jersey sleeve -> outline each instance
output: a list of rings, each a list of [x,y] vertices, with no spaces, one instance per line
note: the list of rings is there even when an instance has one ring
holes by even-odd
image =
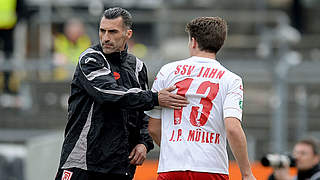
[[[237,78],[232,81],[231,82],[228,86],[226,98],[223,106],[224,118],[230,117],[234,117],[242,121],[242,115],[243,97],[243,86],[241,78]]]
[[[154,92],[158,92],[162,89],[166,87],[164,85],[165,75],[164,77],[165,71],[164,73],[165,66],[163,66],[158,73],[155,79],[151,90]],[[145,111],[145,114],[152,118],[161,119],[161,107],[157,106],[152,109],[153,110]]]
[[[156,77],[152,86],[152,89],[150,89],[154,92],[158,92],[162,89],[165,88],[164,82],[165,80],[165,73],[167,72],[164,72],[165,66],[163,66],[158,73]]]

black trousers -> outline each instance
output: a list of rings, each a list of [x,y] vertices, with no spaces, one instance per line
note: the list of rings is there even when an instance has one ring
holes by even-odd
[[[13,32],[14,34],[14,29],[0,29],[0,48],[2,43],[2,50],[4,51],[5,57],[6,58],[10,58],[12,56],[14,45],[14,39]]]
[[[84,170],[77,168],[71,168],[69,169],[59,169],[57,174],[55,180],[132,180],[132,177],[126,176],[128,175],[112,174],[106,174],[90,171]]]
[[[9,61],[12,56],[13,52],[14,44],[14,39],[13,37],[14,29],[0,29],[0,49],[2,45],[5,56],[5,60],[8,61]],[[13,92],[9,87],[10,78],[12,73],[11,71],[5,71],[3,72],[4,80],[4,86],[3,91],[6,93],[15,93],[17,92]]]

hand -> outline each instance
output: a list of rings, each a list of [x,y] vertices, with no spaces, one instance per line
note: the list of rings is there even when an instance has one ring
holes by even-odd
[[[185,97],[171,93],[170,92],[175,90],[176,88],[176,86],[174,86],[167,88],[163,89],[158,92],[158,98],[159,104],[160,106],[169,108],[174,109],[181,109],[181,107],[184,107],[188,105],[189,103]]]
[[[290,180],[294,178],[289,174],[289,166],[285,166],[285,167],[278,168],[274,168],[274,175],[275,179],[280,180]]]
[[[145,145],[143,144],[137,144],[132,151],[129,156],[129,159],[131,159],[130,164],[137,165],[142,165],[145,159],[146,159],[147,149]]]

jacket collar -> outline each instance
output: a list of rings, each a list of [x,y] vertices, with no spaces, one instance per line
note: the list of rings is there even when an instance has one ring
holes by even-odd
[[[113,63],[114,64],[121,64],[125,62],[128,54],[128,46],[126,43],[124,50],[119,52],[114,52],[110,54],[107,54],[103,53],[107,60]],[[103,52],[101,45],[99,45],[100,50]]]

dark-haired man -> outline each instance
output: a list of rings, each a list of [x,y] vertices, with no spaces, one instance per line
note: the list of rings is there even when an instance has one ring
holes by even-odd
[[[103,180],[109,179],[128,180],[133,178],[136,166],[142,164],[146,157],[146,153],[153,148],[152,140],[148,133],[147,128],[148,119],[143,113],[144,110],[149,110],[158,105],[170,108],[180,108],[188,103],[184,97],[172,94],[168,91],[174,90],[174,87],[165,89],[158,93],[147,90],[147,74],[145,64],[133,55],[127,53],[127,42],[132,35],[131,24],[132,26],[132,19],[130,13],[126,10],[118,7],[105,10],[101,18],[99,30],[99,34],[100,44],[91,47],[86,50],[80,55],[78,64],[71,85],[71,94],[69,99],[68,116],[68,121],[65,131],[65,139],[63,144],[59,168],[56,178],[56,180]]]
[[[307,138],[297,142],[294,147],[293,150],[292,154],[296,162],[296,167],[298,171],[297,176],[292,177],[289,173],[289,165],[285,165],[285,167],[277,168],[275,168],[273,173],[269,178],[269,180],[320,180],[320,147],[319,143],[316,139],[312,138]]]
[[[171,110],[167,108],[157,109],[147,112],[150,117],[149,126],[149,130],[150,134],[158,145],[160,145],[160,156],[158,170],[159,175],[157,180],[225,180],[229,179],[228,172],[228,157],[226,148],[227,144],[226,139],[228,139],[229,144],[240,168],[243,180],[255,180],[251,170],[247,152],[246,138],[241,126],[242,116],[243,90],[242,79],[224,67],[216,60],[216,55],[222,46],[225,40],[227,32],[227,25],[225,21],[218,17],[203,17],[195,19],[188,23],[186,29],[189,34],[189,42],[188,46],[191,57],[187,59],[174,62],[163,66],[157,76],[152,88],[152,90],[157,92],[163,88],[175,85],[177,89],[175,92],[179,95],[187,97],[190,103],[189,105],[178,110]]]

